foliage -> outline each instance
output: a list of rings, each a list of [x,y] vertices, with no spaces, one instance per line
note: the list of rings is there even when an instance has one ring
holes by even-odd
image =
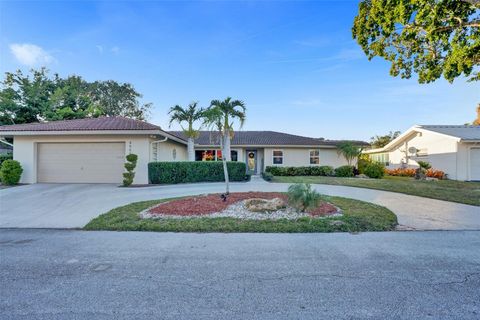
[[[198,102],[191,102],[186,109],[178,105],[176,105],[169,110],[170,120],[170,126],[174,122],[179,123],[186,136],[189,138],[197,138],[199,133],[199,129],[194,129],[193,126],[195,122],[202,119],[205,111],[203,108],[198,108]],[[182,125],[183,121],[187,123],[187,127],[183,127]]]
[[[138,157],[136,154],[128,154],[126,157],[126,161],[127,161],[124,165],[125,168],[127,172],[123,173],[123,186],[126,187],[132,185],[135,175],[134,169],[136,168]]]
[[[264,172],[266,171],[262,172],[262,178],[266,181],[272,181],[273,177],[273,174],[269,172]]]
[[[334,176],[334,171],[333,167],[329,166],[314,166],[292,167],[268,166],[267,166],[265,170],[266,172],[270,173],[275,176]]]
[[[148,164],[149,182],[153,184],[172,184],[181,183],[204,182],[219,182],[225,180],[222,162],[198,161],[179,161],[177,162],[152,162]],[[242,162],[227,162],[229,178],[234,181],[244,181],[246,178],[246,164]]]
[[[1,164],[0,171],[0,181],[5,185],[17,185],[20,180],[23,169],[19,162],[15,160],[12,160],[8,159],[10,160],[6,160]]]
[[[369,59],[377,56],[382,57],[391,63],[390,75],[409,79],[413,73],[418,74],[418,82],[427,83],[434,81],[442,76],[450,82],[461,76],[470,76],[471,81],[480,79],[478,68],[480,64],[480,2],[475,0],[467,0],[463,1],[455,0],[408,0],[404,1],[386,0],[362,0],[359,5],[359,11],[354,20],[352,34]]]
[[[418,165],[422,168],[426,170],[430,169],[431,168],[431,164],[425,161],[417,161]]]
[[[13,73],[7,72],[4,79],[0,85],[0,125],[17,124],[44,121],[76,119],[94,117],[102,115],[113,116],[122,116],[144,120],[152,104],[140,104],[139,100],[142,96],[128,83],[118,83],[112,80],[106,81],[87,82],[82,77],[73,75],[62,79],[57,73],[50,77],[45,67],[38,70],[33,70],[27,75],[19,70]]]
[[[426,176],[432,178],[436,178],[441,180],[446,178],[446,173],[440,170],[428,169],[426,172]]]
[[[8,153],[4,154],[0,154],[0,167],[5,160],[9,160],[13,159],[13,154],[11,153]]]
[[[297,184],[291,185],[288,189],[288,201],[290,205],[296,208],[302,212],[305,212],[305,210],[312,209],[318,207],[321,197],[319,193],[315,190],[314,190],[310,184],[300,183],[302,184]]]
[[[338,177],[354,177],[355,174],[354,167],[349,165],[344,165],[346,166],[341,166],[335,169],[335,176]]]
[[[388,175],[392,176],[409,177],[414,177],[415,175],[415,169],[411,168],[398,168],[394,169],[385,169],[385,173]]]
[[[285,233],[300,232],[349,232],[372,231],[384,231],[393,230],[397,224],[396,216],[389,210],[384,207],[361,201],[337,197],[322,196],[322,200],[329,202],[338,207],[342,210],[343,215],[334,219],[302,218],[294,220],[281,219],[277,220],[253,220],[229,218],[201,218],[179,219],[140,219],[139,212],[170,199],[155,200],[132,203],[128,205],[116,208],[91,220],[83,229],[88,230],[146,231],[169,232],[281,232]],[[331,221],[340,221],[344,223],[335,224]]]
[[[370,142],[373,148],[381,148],[385,146],[400,135],[401,133],[400,131],[396,131],[394,132],[390,131],[388,134],[380,136],[378,135],[371,137],[371,142]]]
[[[363,150],[363,148],[358,146],[351,142],[347,141],[340,143],[337,147],[337,152],[343,156],[347,161],[348,165],[351,166],[356,159],[360,156]]]
[[[366,175],[370,178],[378,179],[383,178],[383,177],[385,173],[385,168],[383,164],[376,162],[371,162],[373,163],[369,163],[366,167],[364,173]]]
[[[357,167],[359,174],[364,174],[365,170],[368,165],[372,163],[372,161],[369,155],[367,154],[361,154],[358,159],[357,163]]]

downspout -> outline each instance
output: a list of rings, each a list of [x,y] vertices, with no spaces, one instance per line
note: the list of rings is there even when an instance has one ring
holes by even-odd
[[[158,143],[162,143],[167,141],[168,139],[168,137],[163,138],[165,139],[153,141],[152,140],[151,145]],[[157,157],[158,155],[158,148],[157,150]],[[150,147],[150,152],[151,153],[151,148]],[[151,155],[152,154],[150,154],[150,159],[151,157]],[[155,161],[157,160],[156,158]]]
[[[0,139],[0,142],[13,147],[13,144],[6,141],[2,139]]]

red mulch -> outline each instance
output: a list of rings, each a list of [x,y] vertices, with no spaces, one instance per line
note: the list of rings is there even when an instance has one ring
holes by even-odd
[[[173,215],[184,216],[207,215],[222,211],[230,205],[243,200],[254,198],[271,199],[276,198],[280,198],[286,201],[288,198],[286,194],[273,192],[243,192],[239,193],[231,193],[225,202],[221,199],[220,194],[214,194],[189,197],[162,203],[148,211],[151,214]],[[330,214],[336,212],[337,210],[334,206],[323,201],[318,208],[308,211],[312,216],[321,216]]]

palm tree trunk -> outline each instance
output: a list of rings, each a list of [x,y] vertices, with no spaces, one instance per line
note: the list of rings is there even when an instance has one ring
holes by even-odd
[[[226,159],[225,154],[222,154],[222,163],[223,165],[224,175],[226,186],[226,193],[228,196],[229,192],[229,177],[227,163]],[[222,153],[224,150],[224,140],[225,136],[222,136],[220,140],[221,140],[221,147]]]
[[[187,141],[188,157],[188,161],[195,161],[194,141],[194,139],[190,137]]]
[[[229,132],[226,132],[224,137],[225,141],[224,142],[224,148],[223,152],[224,152],[223,158],[227,159],[225,160],[227,161],[231,161],[231,145],[230,136]]]

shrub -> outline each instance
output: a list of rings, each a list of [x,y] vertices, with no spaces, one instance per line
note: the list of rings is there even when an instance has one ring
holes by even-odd
[[[8,159],[8,160],[3,161],[3,162],[0,169],[0,178],[1,182],[5,185],[17,185],[20,180],[23,169],[18,161]]]
[[[385,168],[383,164],[376,162],[372,162],[367,165],[364,170],[364,174],[371,178],[379,179],[383,177],[385,173]]]
[[[173,162],[150,162],[148,165],[149,183],[154,184],[173,184],[180,183],[203,182],[219,182],[224,181],[223,165],[221,161],[177,161]],[[247,179],[246,172],[246,164],[242,162],[227,162],[228,173],[230,181],[243,181]]]
[[[262,172],[262,176],[265,181],[272,181],[273,177],[273,176],[274,175],[269,172]]]
[[[135,174],[134,170],[137,164],[138,156],[135,154],[128,154],[126,157],[127,162],[124,165],[125,168],[127,172],[123,173],[123,178],[124,176],[123,182],[123,186],[127,187],[131,185],[133,182]]]
[[[385,173],[388,175],[393,176],[412,177],[414,177],[416,172],[415,173],[415,169],[411,168],[398,168],[396,169],[385,169]]]
[[[358,158],[357,165],[357,166],[359,174],[365,174],[365,170],[369,164],[373,163],[368,154],[363,154]]]
[[[8,153],[4,154],[0,154],[0,167],[2,163],[6,160],[12,160],[13,158],[13,154],[11,153]]]
[[[320,194],[312,188],[310,184],[305,184],[295,184],[290,186],[288,190],[288,200],[290,205],[294,207],[303,212],[306,210],[311,209],[318,207],[320,200]]]
[[[341,166],[335,169],[335,176],[340,177],[353,177],[354,175],[354,167],[349,165],[343,165],[345,166]]]
[[[421,169],[422,168],[426,170],[431,169],[431,164],[425,161],[417,161],[417,162]]]
[[[265,172],[271,173],[274,176],[334,176],[334,171],[333,167],[329,166],[314,166],[292,167],[286,167],[270,166],[266,166]]]
[[[440,170],[428,169],[426,172],[426,176],[428,177],[440,179],[444,179],[446,178],[446,174],[442,171]]]

